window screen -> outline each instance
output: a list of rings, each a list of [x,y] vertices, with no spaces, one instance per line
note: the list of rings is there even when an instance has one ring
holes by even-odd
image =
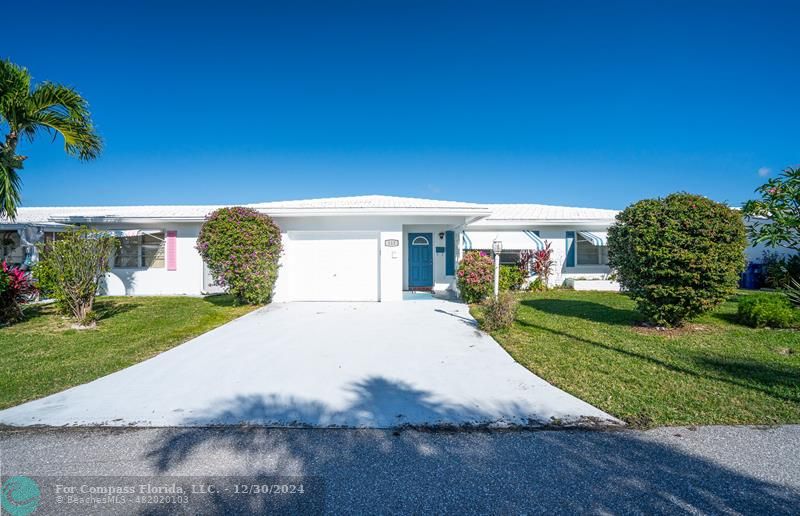
[[[165,265],[165,249],[164,232],[140,235],[131,237],[125,237],[119,238],[120,245],[116,252],[114,259],[114,268],[163,268]]]
[[[608,263],[608,250],[607,246],[596,246],[579,234],[576,233],[576,261],[577,265],[604,265]]]
[[[22,248],[19,234],[15,231],[4,231],[0,233],[0,262],[5,261],[9,264],[13,264],[17,265],[22,263],[25,257],[24,249]]]

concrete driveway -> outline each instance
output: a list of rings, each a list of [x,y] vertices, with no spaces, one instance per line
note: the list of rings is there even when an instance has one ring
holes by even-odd
[[[25,425],[196,426],[223,424],[251,424],[277,426],[358,427],[388,428],[403,425],[534,425],[583,423],[595,421],[616,422],[610,415],[552,386],[515,362],[492,338],[478,331],[466,305],[417,295],[420,300],[391,303],[295,303],[270,305],[135,366],[52,396],[0,411],[0,424]]]

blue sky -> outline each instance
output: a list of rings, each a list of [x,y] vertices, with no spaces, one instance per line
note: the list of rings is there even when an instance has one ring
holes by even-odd
[[[21,150],[30,157],[23,172],[25,205],[246,203],[270,200],[378,193],[483,202],[526,202],[620,208],[636,200],[684,190],[736,205],[751,197],[754,188],[784,167],[800,163],[798,2],[526,2],[415,1],[231,2],[36,2],[13,2],[4,7],[4,19],[27,19],[38,10],[35,29],[28,23],[4,24],[0,55],[28,67],[36,79],[73,84],[89,101],[106,145],[102,158],[87,164],[65,157],[60,144],[45,138]]]

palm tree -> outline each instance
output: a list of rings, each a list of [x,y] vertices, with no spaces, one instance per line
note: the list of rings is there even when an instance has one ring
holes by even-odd
[[[84,160],[96,159],[102,148],[102,142],[93,125],[87,101],[72,88],[49,82],[42,82],[32,87],[30,74],[28,70],[13,63],[9,60],[0,60],[0,129],[7,129],[4,142],[0,142],[0,217],[7,217],[13,220],[20,202],[20,180],[19,171],[27,157],[16,154],[20,138],[31,141],[40,133],[47,133],[55,139],[58,134],[62,137],[66,154]]]

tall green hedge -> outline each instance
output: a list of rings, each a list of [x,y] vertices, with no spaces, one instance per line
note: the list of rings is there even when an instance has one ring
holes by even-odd
[[[282,249],[280,229],[269,216],[249,208],[239,207],[218,209],[208,216],[202,227],[197,240],[197,249],[207,264],[216,282],[234,296],[237,302],[252,304],[265,304],[271,300],[279,268],[278,263]]]
[[[641,313],[651,322],[659,325],[674,326],[716,307],[734,292],[745,263],[746,232],[741,214],[727,206],[701,196],[684,193],[676,193],[663,198],[642,200],[628,207],[617,216],[617,221],[609,230],[609,262],[623,288],[636,302]]]

